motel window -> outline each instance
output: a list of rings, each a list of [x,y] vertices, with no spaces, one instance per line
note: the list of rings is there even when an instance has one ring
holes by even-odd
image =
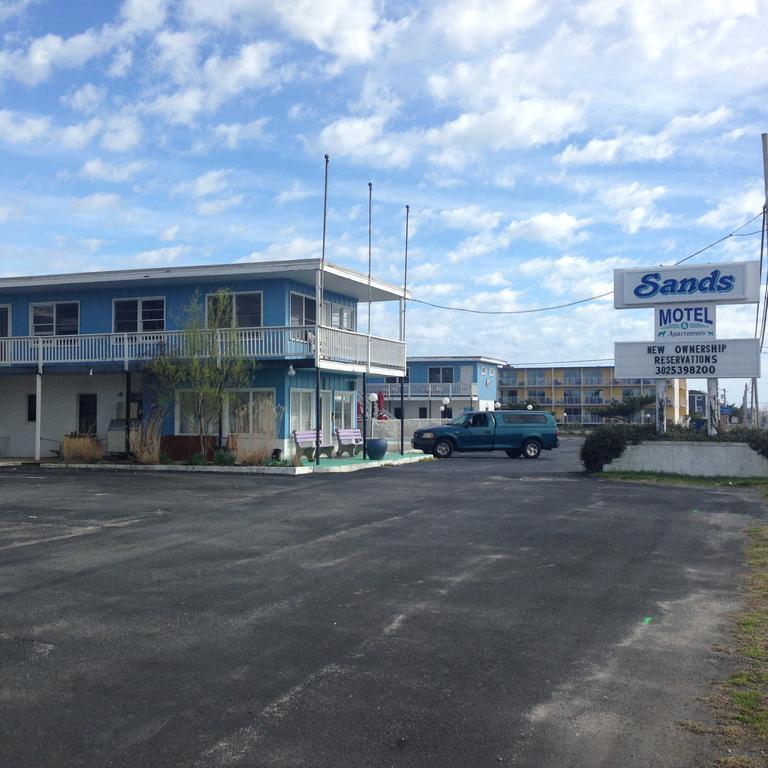
[[[115,301],[113,307],[113,328],[116,333],[163,331],[165,327],[165,300],[161,297],[151,299],[123,299]]]
[[[427,413],[427,407],[419,407],[419,419],[424,419],[428,418]]]
[[[335,427],[339,429],[353,428],[354,400],[354,393],[350,392],[335,392],[334,397],[334,419]]]
[[[326,326],[339,329],[352,331],[356,331],[356,310],[354,307],[342,305],[338,303],[329,301],[323,301],[323,322]]]
[[[304,326],[315,325],[317,320],[316,311],[316,303],[315,298],[295,293],[291,293],[290,298],[290,326]]]
[[[225,431],[229,434],[248,434],[266,438],[272,438],[276,437],[278,417],[282,417],[282,410],[277,409],[275,401],[275,392],[271,389],[260,389],[256,390],[236,390],[227,392],[227,409],[228,423]]]
[[[290,431],[296,430],[300,431],[315,428],[315,394],[313,390],[290,389]]]
[[[27,422],[33,423],[36,422],[36,394],[27,394]]]
[[[262,292],[234,293],[227,293],[223,292],[207,296],[206,308],[207,312],[207,327],[212,328],[249,328],[262,326]]]
[[[428,367],[428,383],[443,384],[450,384],[454,383],[454,371],[453,367]]]
[[[197,399],[197,392],[190,390],[179,390],[176,394],[176,435],[197,435],[200,433],[199,426],[199,419],[195,414]],[[217,429],[217,419],[209,419],[206,431],[210,434],[215,434]]]
[[[79,333],[79,302],[62,302],[58,303],[35,304],[31,305],[32,336],[75,335]]]

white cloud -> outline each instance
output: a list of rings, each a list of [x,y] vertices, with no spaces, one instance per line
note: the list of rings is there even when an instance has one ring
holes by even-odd
[[[0,0],[0,22],[3,22],[16,15],[23,13],[31,4],[40,2],[42,0]]]
[[[261,251],[254,251],[246,257],[240,258],[237,262],[261,262],[288,259],[301,259],[319,257],[321,249],[321,241],[302,238],[296,238],[290,241],[270,244],[267,248]]]
[[[91,83],[87,83],[75,91],[60,98],[62,103],[75,111],[82,112],[88,114],[93,112],[101,106],[107,94],[107,88],[103,87],[98,87]]]
[[[761,211],[765,201],[764,191],[760,182],[751,182],[747,188],[737,191],[731,191],[712,209],[697,219],[697,223],[703,226],[718,229],[734,228]]]
[[[13,144],[26,144],[40,140],[48,136],[50,129],[50,120],[46,117],[22,117],[15,113],[8,110],[0,110],[0,140]]]
[[[102,131],[103,125],[102,121],[98,119],[93,119],[84,123],[67,126],[58,131],[58,139],[61,145],[67,148],[74,149],[81,149],[87,146]]]
[[[558,156],[559,162],[566,165],[607,164],[665,160],[678,153],[681,148],[682,140],[690,135],[703,132],[731,118],[731,111],[722,106],[707,113],[699,113],[692,115],[674,117],[658,134],[640,134],[632,132],[623,132],[611,139],[592,139],[582,148],[570,145]]]
[[[131,67],[133,62],[133,53],[129,48],[124,48],[117,51],[114,56],[112,61],[107,70],[108,77],[119,78],[126,76]]]
[[[649,187],[636,182],[628,184],[614,186],[600,193],[600,198],[604,204],[610,208],[618,211],[617,219],[624,230],[631,234],[635,234],[643,228],[654,229],[668,228],[671,223],[671,217],[659,209],[656,204],[657,200],[666,195],[667,190],[664,186]]]
[[[142,134],[142,124],[136,116],[130,115],[119,115],[109,119],[101,141],[102,147],[110,151],[123,152],[133,149],[141,142]]]
[[[230,171],[225,169],[214,170],[209,171],[188,182],[184,182],[177,185],[174,189],[174,194],[188,194],[199,198],[220,193],[227,189],[229,184],[228,179]]]
[[[196,207],[197,213],[204,216],[215,216],[231,208],[239,206],[244,199],[244,195],[238,194],[229,197],[200,202]]]
[[[520,276],[536,279],[540,287],[557,296],[573,296],[584,298],[610,292],[613,288],[613,269],[635,266],[634,262],[620,257],[614,257],[597,260],[570,254],[554,258],[538,258],[528,259],[519,264],[517,271]]]
[[[591,224],[591,219],[579,219],[567,213],[554,214],[545,212],[524,220],[510,222],[508,229],[509,234],[514,237],[543,242],[555,246],[568,246],[574,243],[586,240],[589,235],[584,229]]]
[[[224,57],[217,54],[210,56],[200,68],[192,68],[192,61],[186,61],[185,84],[175,92],[159,96],[146,108],[150,111],[163,115],[169,122],[190,124],[201,112],[214,112],[226,101],[255,88],[271,86],[279,82],[284,73],[275,67],[273,60],[282,48],[276,43],[264,41],[242,46],[234,56]],[[173,71],[178,78],[180,72],[177,58]]]
[[[501,221],[503,215],[499,212],[483,210],[480,206],[473,204],[465,207],[443,210],[439,212],[439,217],[444,224],[452,228],[461,229],[487,230],[496,228]]]
[[[322,130],[318,142],[320,149],[334,156],[346,157],[359,162],[369,163],[374,166],[391,167],[406,167],[410,162],[414,153],[418,148],[418,141],[412,141],[413,137],[395,134],[387,136],[384,131],[386,119],[378,114],[366,117],[346,117],[335,121]]]
[[[178,233],[180,228],[178,224],[165,228],[160,234],[160,239],[165,242],[172,242],[176,237]]]
[[[259,141],[265,138],[265,128],[270,118],[260,118],[245,124],[241,123],[221,124],[214,127],[214,134],[230,149],[237,149],[243,141]]]
[[[135,260],[138,264],[146,266],[161,264],[168,264],[173,262],[182,255],[189,253],[191,249],[189,246],[181,245],[167,247],[144,251],[139,253],[135,256]]]
[[[145,165],[142,161],[135,161],[122,164],[108,163],[100,159],[96,158],[85,162],[80,171],[81,176],[92,179],[97,179],[115,183],[119,183],[128,181],[138,173],[144,169]]]
[[[85,238],[78,241],[80,246],[81,246],[90,252],[93,253],[101,249],[102,246],[106,244],[107,241],[101,239],[95,238]]]
[[[538,0],[453,0],[447,3],[438,5],[433,13],[432,24],[443,35],[447,38],[453,48],[466,52],[485,51],[499,43],[507,42],[510,36],[534,26],[548,13],[547,4]]]
[[[94,194],[77,199],[73,203],[74,207],[80,211],[87,212],[95,211],[117,206],[120,202],[120,196],[110,193],[94,193]]]
[[[284,205],[287,203],[298,201],[311,197],[315,193],[307,188],[299,181],[294,181],[290,188],[282,191],[277,195],[275,197],[275,202],[279,205]]]
[[[4,206],[0,205],[0,223],[4,223],[18,217],[21,213],[20,209],[10,206]]]
[[[310,0],[287,0],[274,4],[253,2],[249,0],[185,0],[185,12],[188,18],[200,24],[227,27],[231,26],[256,28],[266,22],[276,23],[293,38],[313,45],[320,51],[331,54],[342,61],[359,62],[368,61],[382,41],[388,37],[389,25],[382,23],[377,16],[373,0],[324,0],[321,13],[317,12],[318,6]]]
[[[133,32],[146,31],[151,31],[161,26],[166,19],[168,0],[125,0],[120,11],[125,28]]]

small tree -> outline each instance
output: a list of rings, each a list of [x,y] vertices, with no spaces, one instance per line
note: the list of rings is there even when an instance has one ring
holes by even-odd
[[[655,395],[648,395],[646,396],[631,397],[620,401],[614,400],[605,405],[593,407],[589,409],[592,414],[609,418],[613,418],[626,423],[630,422],[633,416],[642,411],[643,408],[655,402]]]
[[[180,388],[189,390],[189,405],[200,441],[200,451],[205,455],[207,438],[213,423],[220,427],[227,390],[246,386],[256,365],[242,354],[235,329],[232,296],[228,290],[220,289],[203,303],[199,290],[195,291],[190,303],[181,310],[178,323],[183,333],[179,344],[174,346],[174,353],[162,353],[146,363],[144,370],[158,406],[165,410],[174,403]]]

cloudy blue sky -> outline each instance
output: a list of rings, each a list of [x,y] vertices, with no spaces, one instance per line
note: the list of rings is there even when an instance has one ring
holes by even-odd
[[[66,0],[0,0],[0,272],[5,275],[319,256],[322,221],[323,153],[330,154],[328,259],[366,272],[368,181],[373,183],[373,255],[375,276],[402,283],[405,205],[411,205],[409,286],[418,300],[455,307],[508,311],[563,304],[611,290],[613,268],[672,263],[727,234],[761,212],[764,198],[760,133],[768,130],[766,0],[593,0],[565,3],[542,0],[444,0],[440,3],[361,0]],[[651,339],[650,311],[615,311],[610,297],[559,311],[482,317],[409,304],[409,351],[413,354],[485,354],[523,363],[613,357],[613,341]],[[693,261],[727,261],[759,258],[759,221]],[[717,328],[721,338],[754,335],[755,306],[720,309]],[[396,335],[394,314],[376,307],[373,332]]]

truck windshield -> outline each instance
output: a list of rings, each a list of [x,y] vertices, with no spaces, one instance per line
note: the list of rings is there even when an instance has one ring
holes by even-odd
[[[455,418],[449,422],[450,425],[463,426],[467,419],[472,417],[466,415],[462,415],[456,418]]]

